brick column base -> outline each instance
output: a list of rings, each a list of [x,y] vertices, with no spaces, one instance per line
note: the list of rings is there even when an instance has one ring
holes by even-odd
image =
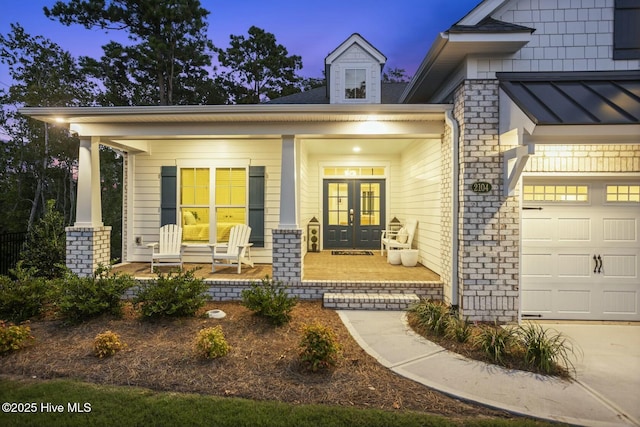
[[[288,286],[301,284],[302,278],[302,229],[274,229],[272,233],[273,235],[273,259],[272,263],[273,275],[274,280],[281,281]]]
[[[93,275],[99,264],[109,265],[110,261],[110,242],[111,226],[103,226],[99,227],[68,227],[65,229],[66,233],[66,265],[71,271],[79,276],[84,277]]]

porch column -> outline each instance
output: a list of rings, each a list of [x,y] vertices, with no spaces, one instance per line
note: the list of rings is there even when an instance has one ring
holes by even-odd
[[[76,215],[76,221],[73,226],[66,228],[66,266],[79,276],[91,276],[100,263],[108,266],[110,259],[110,226],[105,227],[102,221],[101,202],[99,137],[82,137],[80,141],[78,168],[78,177]]]
[[[288,285],[301,283],[302,277],[302,230],[298,227],[297,212],[297,144],[293,135],[283,135],[282,141],[280,199],[280,215],[278,228],[273,230],[273,256],[272,266],[274,279],[282,282]]]

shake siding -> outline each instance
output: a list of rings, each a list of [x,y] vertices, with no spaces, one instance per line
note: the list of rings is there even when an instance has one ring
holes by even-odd
[[[441,175],[441,162],[440,141],[420,140],[411,144],[402,154],[401,168],[402,174],[400,180],[402,184],[398,189],[397,194],[401,200],[402,213],[398,217],[403,223],[410,218],[415,218],[419,221],[413,244],[414,248],[419,248],[419,259],[421,263],[437,273],[441,272],[441,252],[440,248],[441,222],[440,189]]]
[[[467,78],[488,79],[495,79],[495,72],[579,71],[636,70],[640,68],[640,60],[613,60],[614,0],[521,0],[509,2],[491,16],[495,19],[526,26],[535,29],[530,42],[516,53],[506,58],[477,58],[477,74]]]
[[[135,154],[136,171],[131,183],[133,190],[127,220],[132,222],[132,228],[125,226],[132,234],[128,240],[127,261],[149,261],[150,250],[146,247],[146,243],[157,241],[160,221],[160,166],[173,166],[178,162],[185,163],[192,160],[201,166],[204,160],[211,166],[236,160],[243,166],[248,159],[251,165],[266,166],[265,199],[265,248],[252,249],[252,258],[259,263],[270,263],[272,245],[271,230],[277,227],[279,219],[279,204],[281,145],[281,140],[257,140],[253,141],[221,140],[181,141],[153,141],[150,145],[150,154]],[[189,262],[209,262],[208,250],[202,251],[191,249],[186,252],[185,260]],[[134,239],[138,236],[143,237],[143,245],[137,246]]]

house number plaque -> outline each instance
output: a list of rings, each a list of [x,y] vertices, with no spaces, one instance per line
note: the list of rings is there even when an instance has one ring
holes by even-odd
[[[491,191],[492,187],[490,183],[478,181],[471,184],[471,188],[473,192],[478,193],[487,193]]]

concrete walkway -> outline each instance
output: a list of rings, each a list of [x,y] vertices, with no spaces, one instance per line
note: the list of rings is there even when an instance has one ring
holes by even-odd
[[[382,364],[395,372],[446,394],[518,414],[555,421],[586,426],[640,426],[640,325],[612,325],[565,323],[543,325],[557,330],[570,338],[584,353],[576,363],[577,381],[567,381],[525,372],[508,370],[493,365],[470,360],[450,352],[412,332],[405,322],[405,312],[379,311],[344,311],[337,312],[352,335],[365,350]]]

